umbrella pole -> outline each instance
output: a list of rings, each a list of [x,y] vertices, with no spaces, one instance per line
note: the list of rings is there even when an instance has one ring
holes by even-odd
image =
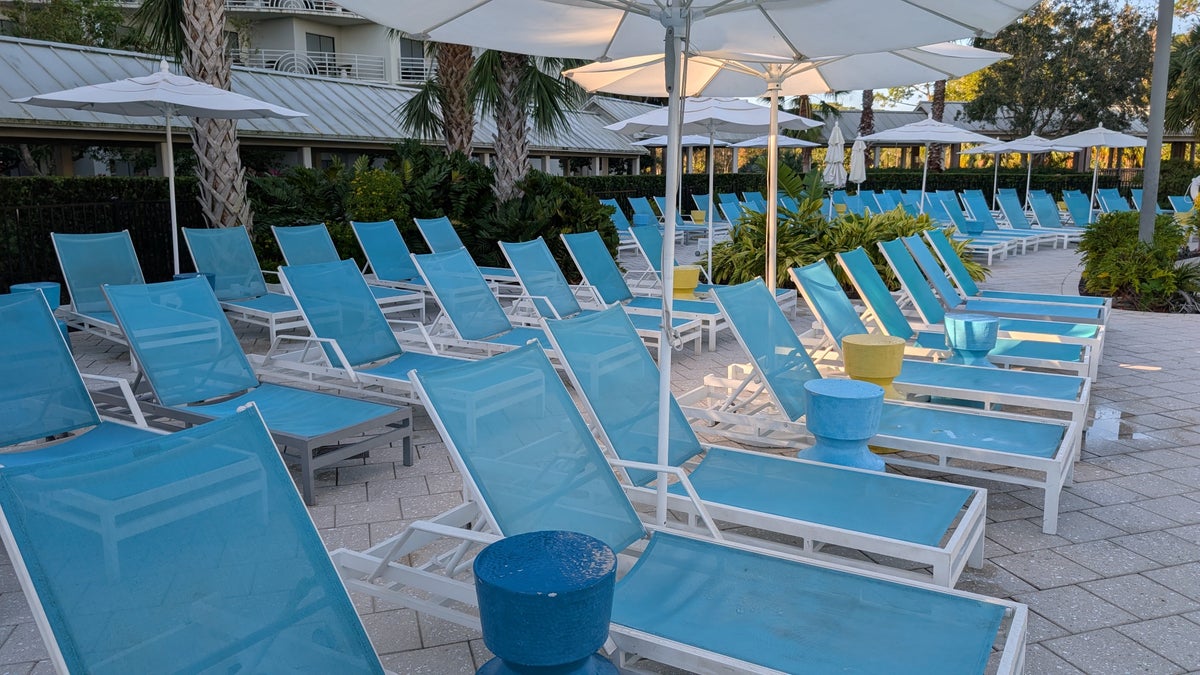
[[[178,241],[178,227],[176,209],[176,198],[173,143],[171,128],[172,113],[169,109],[165,114],[166,144],[166,151],[167,157],[164,163],[164,169],[167,173],[169,194],[169,202],[173,259],[173,270],[176,275],[180,273],[180,259]]]
[[[1025,206],[1027,210],[1029,207],[1030,201],[1031,176],[1032,164],[1032,153],[1026,153],[1027,171],[1027,177],[1025,199]]]
[[[993,184],[992,207],[994,209],[996,208],[998,192],[998,162],[1000,154],[998,153],[993,153],[994,163],[994,177]]]
[[[929,145],[927,142],[924,146],[925,154],[925,163],[924,161],[922,180],[919,214],[924,214],[924,207],[926,200],[926,190],[929,159]]]
[[[716,205],[716,198],[714,192],[714,175],[715,169],[713,160],[715,152],[715,141],[713,128],[710,123],[709,136],[708,169],[708,190],[709,202],[706,211],[707,239],[707,254],[706,275],[708,283],[712,283],[712,260],[713,236],[713,215]]]
[[[1098,146],[1093,146],[1092,151],[1093,169],[1094,167],[1092,186],[1089,205],[1090,210],[1098,207],[1097,198],[1098,176],[1099,161],[1098,152]],[[1089,211],[1089,222],[1091,218],[1091,214]]]
[[[670,429],[671,365],[673,343],[671,310],[673,302],[675,242],[675,228],[680,182],[680,166],[682,99],[682,66],[681,62],[682,40],[679,32],[686,30],[682,18],[677,15],[663,18],[666,29],[665,51],[668,99],[668,117],[666,186],[663,241],[661,266],[662,274],[662,311],[659,347],[659,382],[657,438],[657,463],[665,467],[669,462]],[[658,473],[655,520],[660,525],[666,524],[669,473]]]
[[[770,98],[770,108],[768,144],[767,149],[768,157],[767,186],[766,241],[767,246],[765,272],[765,281],[768,289],[774,294],[777,281],[777,229],[778,207],[778,184],[777,180],[778,166],[778,98],[780,86],[778,82],[769,82],[768,87]]]

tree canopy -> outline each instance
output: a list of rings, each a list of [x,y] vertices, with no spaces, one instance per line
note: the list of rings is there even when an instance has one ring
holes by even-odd
[[[1010,53],[1013,58],[997,63],[979,74],[975,98],[965,106],[967,118],[1005,125],[1018,137],[1033,133],[1055,137],[1100,125],[1121,129],[1145,110],[1150,78],[1153,20],[1146,12],[1128,4],[1118,6],[1113,0],[1045,0],[1023,18],[999,32],[994,38],[975,40],[975,46]]]
[[[16,37],[107,48],[139,50],[145,46],[139,33],[126,28],[124,15],[115,0],[50,0],[43,2],[24,0],[15,0],[7,12],[11,22],[9,31]]]
[[[1176,131],[1182,130],[1191,125],[1194,136],[1196,130],[1200,128],[1200,25],[1195,25],[1189,32],[1174,37],[1168,74],[1168,97],[1165,110],[1166,129]]]

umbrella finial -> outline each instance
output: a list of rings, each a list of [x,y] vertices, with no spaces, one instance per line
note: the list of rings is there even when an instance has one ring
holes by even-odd
[[[169,65],[166,59],[164,57],[160,62],[160,72],[166,73],[169,72]]]

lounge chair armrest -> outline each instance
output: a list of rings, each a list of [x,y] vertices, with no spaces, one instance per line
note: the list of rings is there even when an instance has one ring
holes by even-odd
[[[262,365],[267,366],[274,360],[281,357],[283,353],[278,351],[277,347],[286,341],[299,342],[306,344],[301,359],[308,354],[310,347],[314,344],[321,344],[328,345],[332,350],[337,358],[338,363],[332,363],[325,350],[319,350],[319,354],[331,367],[343,369],[350,380],[357,383],[358,379],[356,373],[335,339],[312,336],[302,336],[279,334],[272,343],[270,348],[263,358]]]
[[[280,283],[279,282],[281,276],[279,270],[274,270],[260,269],[260,272],[264,275],[273,275],[276,279],[276,283]]]
[[[426,345],[432,354],[438,354],[437,348],[433,342],[425,325],[419,322],[411,320],[395,319],[388,319],[388,324],[409,324],[413,326],[417,329]]]
[[[115,384],[118,388],[130,411],[134,422],[138,427],[145,428],[149,428],[143,413],[130,385],[127,379],[118,377],[84,373],[80,372],[84,380],[92,380]]]
[[[703,521],[711,536],[716,540],[721,541],[723,537],[685,472],[678,467],[610,458],[609,462],[613,465],[625,468],[639,469],[659,473],[659,489],[665,489],[664,473],[676,477],[692,502],[697,513]]]

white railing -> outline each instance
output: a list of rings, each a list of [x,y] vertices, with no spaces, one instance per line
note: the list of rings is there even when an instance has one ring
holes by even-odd
[[[226,8],[232,10],[242,10],[288,12],[299,12],[317,14],[329,14],[343,16],[358,16],[352,12],[329,0],[225,0]]]
[[[380,82],[386,82],[385,58],[377,56],[344,53],[338,52],[310,52],[302,50],[287,50],[253,49],[248,50],[232,49],[231,54],[235,64],[284,72]]]
[[[433,76],[436,64],[435,60],[424,57],[399,57],[398,62],[399,82],[422,82],[429,79]]]

